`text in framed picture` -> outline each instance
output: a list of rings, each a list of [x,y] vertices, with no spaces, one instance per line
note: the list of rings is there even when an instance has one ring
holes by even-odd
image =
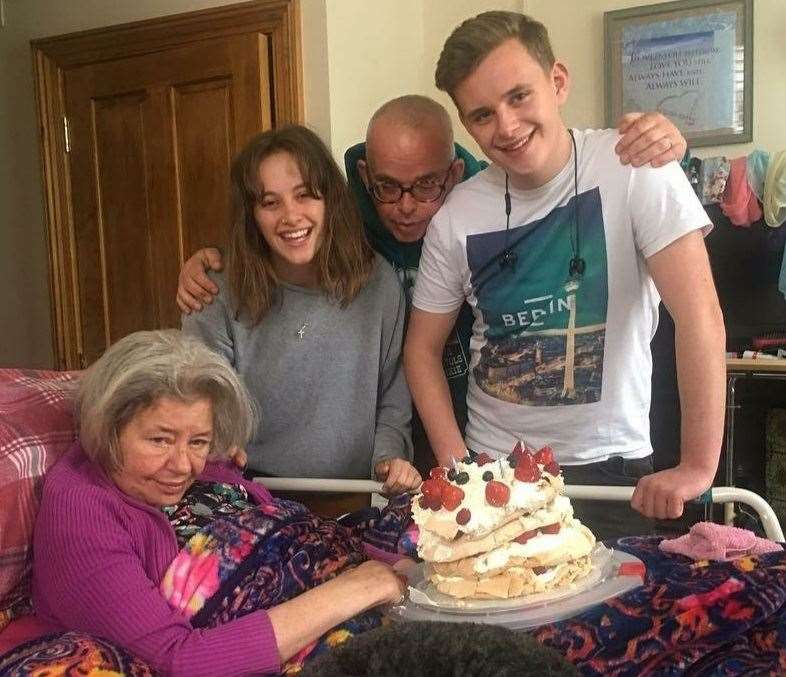
[[[606,125],[613,126],[621,114],[631,111],[659,110],[678,126],[692,147],[747,142],[752,140],[752,72],[753,11],[752,0],[683,0],[604,13],[606,81]]]

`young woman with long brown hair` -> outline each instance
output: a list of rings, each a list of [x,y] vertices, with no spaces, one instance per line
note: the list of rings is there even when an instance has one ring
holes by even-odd
[[[406,306],[397,278],[387,263],[373,253],[363,236],[361,220],[340,170],[323,142],[306,127],[290,126],[256,135],[235,159],[232,169],[233,219],[230,232],[225,272],[213,275],[220,289],[217,300],[200,312],[183,317],[183,328],[229,359],[260,406],[261,423],[248,448],[249,466],[262,474],[282,476],[341,477],[379,477],[391,493],[416,487],[421,478],[413,466],[409,425],[411,403],[400,360]]]

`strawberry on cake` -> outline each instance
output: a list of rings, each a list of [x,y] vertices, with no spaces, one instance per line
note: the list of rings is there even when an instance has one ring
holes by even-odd
[[[418,553],[427,563],[427,576],[439,591],[458,598],[509,598],[556,590],[589,573],[591,569],[591,553],[596,542],[593,534],[574,517],[570,500],[563,495],[564,482],[550,447],[534,452],[519,442],[508,457],[495,460],[485,453],[468,455],[451,468],[434,468],[413,502],[413,517],[419,529]]]

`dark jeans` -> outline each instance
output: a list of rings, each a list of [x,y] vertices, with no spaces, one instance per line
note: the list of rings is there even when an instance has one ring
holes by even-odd
[[[656,525],[655,521],[645,517],[631,508],[630,503],[625,501],[579,500],[571,499],[575,516],[593,532],[598,540],[604,540],[621,537],[647,535],[654,532]],[[626,459],[616,456],[605,461],[583,465],[561,466],[566,484],[576,485],[635,486],[640,478],[653,472],[653,460],[651,455],[640,459]]]

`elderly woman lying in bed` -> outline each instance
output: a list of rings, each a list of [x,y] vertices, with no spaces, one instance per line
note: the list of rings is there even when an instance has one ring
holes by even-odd
[[[36,613],[64,629],[88,632],[118,643],[166,674],[207,675],[276,672],[298,663],[328,631],[344,624],[344,636],[379,625],[379,606],[401,599],[405,585],[397,571],[404,561],[395,553],[397,539],[406,522],[406,501],[351,529],[313,515],[299,504],[273,499],[262,486],[245,481],[226,460],[229,450],[248,441],[254,416],[246,391],[229,365],[197,341],[169,332],[139,332],[117,342],[83,376],[77,398],[81,439],[53,469],[46,482],[35,532],[33,590]]]

